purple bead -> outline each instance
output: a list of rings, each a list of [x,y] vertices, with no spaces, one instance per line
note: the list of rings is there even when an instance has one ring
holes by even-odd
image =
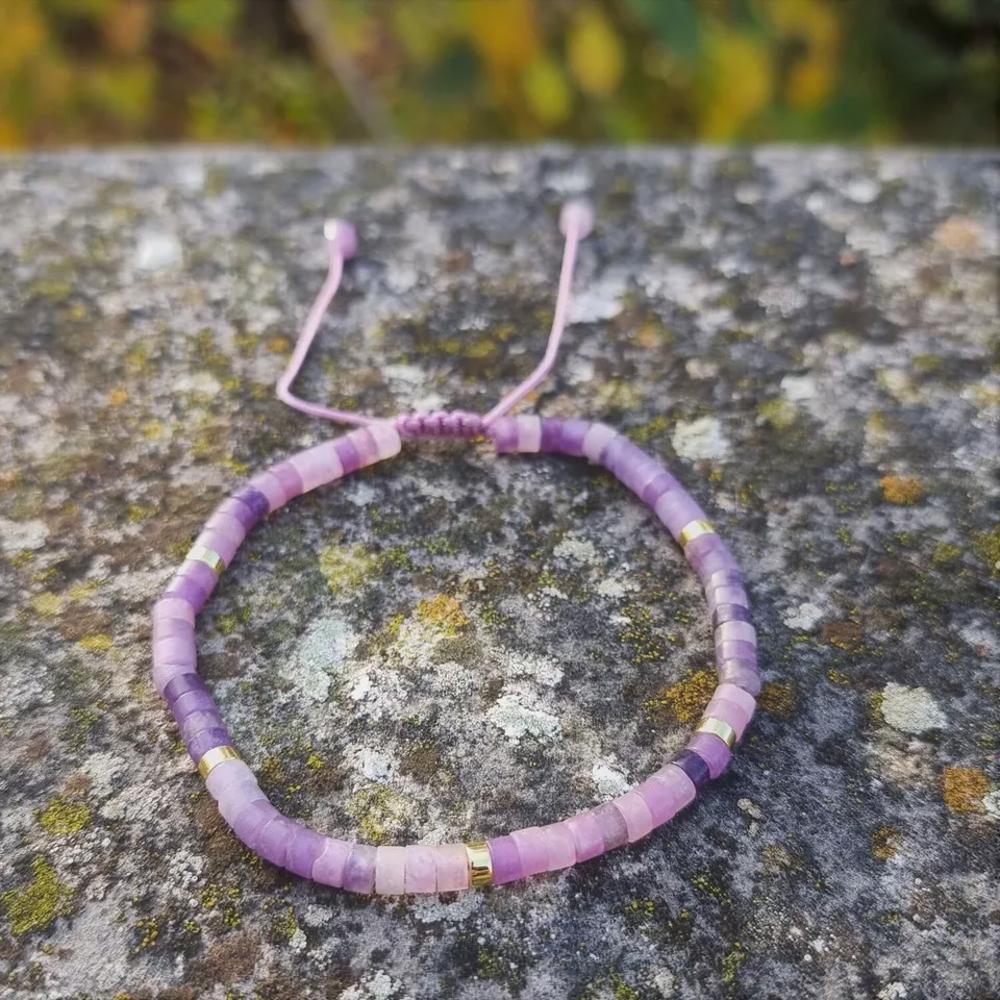
[[[267,498],[263,493],[251,486],[246,486],[232,497],[241,503],[252,514],[252,520],[248,523],[244,521],[244,525],[248,531],[269,513],[270,508]]]
[[[493,423],[488,429],[488,434],[493,440],[495,449],[498,454],[511,453],[517,451],[518,429],[516,421],[510,417],[502,417]]]
[[[227,729],[223,725],[204,730],[189,739],[184,741],[189,754],[193,760],[197,764],[208,750],[220,746],[232,745],[232,739]]]
[[[761,689],[761,679],[756,662],[747,660],[733,659],[719,663],[718,674],[720,683],[731,683],[745,691],[756,698]]]
[[[625,818],[613,803],[606,803],[591,811],[599,823],[604,843],[604,850],[609,851],[628,842],[628,832]]]
[[[669,762],[682,770],[698,789],[710,779],[709,766],[700,755],[687,749],[681,751]]]
[[[730,640],[716,644],[716,659],[718,664],[734,658],[756,663],[756,646],[752,643],[740,640]]]
[[[154,646],[163,640],[168,639],[184,640],[194,646],[195,629],[193,623],[175,618],[167,619],[155,619],[153,623],[152,635]]]
[[[488,840],[487,845],[492,860],[493,878],[494,883],[498,885],[509,883],[523,877],[523,870],[517,846],[509,835]]]
[[[540,451],[550,453],[562,453],[561,442],[563,424],[561,420],[550,418],[543,418],[542,423],[540,446]]]
[[[217,709],[192,711],[179,723],[181,738],[186,742],[201,732],[214,728],[225,728],[224,723]]]
[[[287,461],[283,461],[274,466],[269,470],[278,480],[284,492],[286,501],[298,496],[303,492],[303,485],[301,477],[293,465]]]
[[[178,697],[190,691],[209,693],[205,684],[198,674],[192,672],[176,676],[164,687],[163,696],[167,703],[171,708]]]
[[[375,876],[376,848],[368,845],[355,844],[344,865],[343,878],[343,889],[357,893],[370,894],[374,892]]]
[[[298,823],[293,823],[294,833],[286,855],[285,866],[295,874],[305,877],[311,877],[313,866],[325,847],[325,838],[317,833]]]
[[[581,457],[583,440],[591,425],[590,421],[577,419],[563,420],[560,437],[560,452],[565,455]]]
[[[641,500],[652,508],[662,495],[672,489],[677,489],[681,486],[674,476],[663,469],[657,476],[644,487],[641,493]]]
[[[361,460],[357,450],[353,442],[347,437],[337,438],[334,444],[339,459],[340,459],[344,475],[346,475],[357,470],[361,465]]]
[[[257,837],[266,825],[279,815],[276,809],[265,799],[258,799],[251,802],[238,811],[231,826],[237,837],[251,850],[255,850]]]
[[[289,820],[279,814],[262,828],[256,839],[255,852],[265,860],[282,868],[285,864],[287,852],[295,833],[294,824]]]
[[[215,702],[209,692],[189,691],[177,697],[170,707],[179,726],[188,716],[196,712],[212,712],[218,715],[218,710]]]
[[[166,594],[184,599],[193,607],[196,613],[200,613],[208,599],[212,588],[206,588],[203,582],[198,580],[194,574],[183,572],[175,576],[166,590]],[[211,574],[210,569],[202,563],[201,565]],[[214,588],[214,579],[212,584]]]
[[[727,604],[717,605],[712,617],[713,632],[720,625],[729,621],[741,621],[750,622],[751,620],[749,609],[741,605]]]
[[[726,769],[732,756],[729,748],[723,740],[711,733],[695,733],[687,744],[687,749],[695,753],[703,759],[708,768],[710,778],[715,779]]]

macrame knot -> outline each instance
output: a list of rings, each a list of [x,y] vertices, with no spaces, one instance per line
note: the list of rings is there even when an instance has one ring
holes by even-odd
[[[461,438],[470,439],[483,435],[485,431],[485,424],[482,416],[474,413],[462,411],[436,411],[431,413],[420,413],[401,416],[396,420],[396,427],[401,436],[411,438]]]

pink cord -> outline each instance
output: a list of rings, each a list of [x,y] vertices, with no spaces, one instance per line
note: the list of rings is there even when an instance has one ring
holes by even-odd
[[[277,396],[286,404],[309,415],[342,423],[365,425],[388,419],[330,408],[301,399],[291,392],[291,386],[298,374],[316,336],[322,319],[337,291],[342,277],[344,262],[354,256],[357,248],[357,237],[352,225],[342,220],[330,220],[324,228],[329,254],[329,269],[322,287],[307,316],[288,364],[277,384]],[[553,320],[544,356],[534,371],[481,418],[463,414],[464,426],[485,428],[505,414],[530,393],[545,379],[554,365],[565,328],[571,296],[571,288],[579,242],[589,234],[593,226],[593,212],[587,202],[574,201],[564,204],[560,218],[560,228],[566,238]],[[422,418],[406,415],[393,419],[404,422]],[[439,423],[442,415],[434,415]]]

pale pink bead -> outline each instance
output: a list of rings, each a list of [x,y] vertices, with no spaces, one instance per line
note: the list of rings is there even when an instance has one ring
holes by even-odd
[[[540,828],[546,839],[548,860],[547,870],[554,871],[566,868],[576,863],[576,845],[572,830],[563,822],[558,822]]]
[[[593,462],[599,462],[601,455],[606,447],[617,434],[612,428],[600,423],[593,423],[584,437],[581,450],[584,456]]]
[[[751,623],[743,621],[728,621],[721,624],[716,628],[714,638],[716,644],[726,641],[743,641],[748,642],[756,646],[756,631]]]
[[[734,702],[743,707],[748,716],[752,718],[756,708],[756,700],[752,695],[736,685],[726,682],[724,682],[718,685],[714,693],[713,697],[721,697]]]
[[[667,764],[652,775],[650,780],[662,781],[669,787],[675,798],[676,808],[675,812],[681,811],[695,799],[697,792],[696,787],[689,777],[677,765]]]
[[[375,885],[375,893],[381,895],[402,895],[405,891],[405,848],[400,846],[379,846],[376,852]]]
[[[383,460],[397,455],[401,449],[401,439],[393,423],[380,421],[366,426],[368,432],[374,440],[377,450],[378,460]]]
[[[406,854],[404,865],[404,884],[405,892],[409,894],[416,894],[433,893],[437,891],[437,873],[435,848],[423,845],[410,845],[405,848]]]
[[[323,851],[314,863],[311,876],[313,880],[322,884],[338,888],[342,886],[344,866],[353,846],[351,843],[333,838],[325,838],[325,845]]]
[[[216,801],[229,789],[234,788],[241,783],[250,780],[256,781],[254,774],[242,760],[233,759],[223,761],[215,766],[210,772],[205,780],[206,788]]]
[[[565,823],[572,833],[574,838],[576,858],[578,862],[583,862],[604,853],[604,844],[602,831],[598,821],[590,810],[570,817]]]
[[[718,605],[727,604],[736,604],[745,607],[749,606],[748,598],[744,588],[732,585],[710,589],[706,595],[709,610],[713,612]]]
[[[523,875],[528,876],[540,873],[548,870],[548,841],[546,836],[539,827],[530,827],[515,831],[510,834],[517,847],[522,864]]]
[[[232,514],[215,512],[204,526],[203,531],[212,530],[217,532],[227,538],[234,546],[234,550],[240,546],[246,537],[246,531],[240,521]]]
[[[523,453],[538,453],[541,446],[541,436],[542,426],[540,417],[532,415],[519,415],[514,418],[517,429],[517,451]]]
[[[185,600],[179,598],[163,597],[154,605],[153,614],[154,620],[180,619],[193,625],[195,618],[194,608]]]
[[[303,483],[303,492],[308,492],[343,476],[343,467],[333,441],[328,441],[293,455],[289,460],[298,473]]]
[[[614,800],[614,804],[624,817],[628,834],[628,843],[632,843],[646,836],[654,826],[651,812],[643,797],[633,789],[624,795]]]
[[[284,488],[276,476],[268,470],[256,475],[249,481],[249,485],[263,494],[267,499],[272,512],[284,505],[287,499]]]
[[[651,777],[636,787],[634,791],[642,797],[650,812],[653,828],[657,827],[670,820],[678,810],[677,794],[673,786]]]
[[[461,891],[469,887],[469,873],[468,856],[464,845],[460,844],[440,845],[435,848],[437,873],[437,892]]]

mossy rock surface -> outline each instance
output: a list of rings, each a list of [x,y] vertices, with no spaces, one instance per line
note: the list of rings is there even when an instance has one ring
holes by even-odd
[[[0,802],[0,995],[16,997],[320,997],[341,1000],[842,996],[982,1000],[1000,983],[998,589],[997,454],[1000,370],[996,315],[998,169],[991,155],[783,150],[571,151],[556,147],[524,151],[149,152],[28,157],[0,163]],[[630,433],[688,484],[746,569],[767,683],[758,716],[730,771],[674,823],[639,844],[568,872],[491,892],[394,903],[359,899],[301,881],[250,856],[229,833],[181,750],[176,729],[150,683],[149,608],[213,507],[251,471],[335,432],[278,404],[271,391],[324,269],[323,218],[356,219],[362,248],[299,384],[304,396],[377,413],[449,406],[483,411],[535,363],[548,322],[561,249],[555,224],[562,199],[582,191],[596,202],[599,228],[581,250],[577,302],[561,365],[533,402],[543,415],[594,415]],[[200,665],[244,754],[279,808],[328,832],[382,843],[471,839],[569,815],[642,778],[682,744],[711,689],[712,644],[703,601],[687,568],[651,515],[604,473],[573,460],[496,457],[480,444],[425,445],[277,513],[244,546],[199,622]]]

